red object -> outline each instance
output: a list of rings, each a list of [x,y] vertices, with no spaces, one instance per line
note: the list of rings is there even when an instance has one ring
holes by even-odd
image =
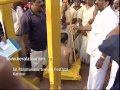
[[[29,8],[29,4],[27,3],[28,4],[24,4],[23,7],[28,8]]]
[[[86,4],[86,0],[82,0],[82,3],[85,4]]]

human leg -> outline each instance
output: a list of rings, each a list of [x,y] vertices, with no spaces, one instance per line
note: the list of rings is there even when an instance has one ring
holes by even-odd
[[[101,52],[97,49],[93,51],[91,55],[90,62],[89,77],[88,76],[87,88],[88,90],[91,89],[102,89],[103,87],[104,81],[106,74],[107,68],[108,70],[108,65],[110,61],[110,57],[108,55],[106,58],[103,64],[102,68],[98,69],[97,69],[95,65],[96,65],[97,60],[100,58],[101,54]]]

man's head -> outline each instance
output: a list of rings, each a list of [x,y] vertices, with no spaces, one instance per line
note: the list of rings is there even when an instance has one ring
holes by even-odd
[[[95,3],[99,10],[102,11],[108,6],[113,4],[113,0],[96,0],[96,2]]]
[[[90,7],[93,6],[94,2],[94,0],[86,0],[86,2]]]
[[[119,0],[114,0],[113,6],[114,4],[115,9],[118,9],[119,7]]]
[[[42,9],[44,2],[43,4],[43,0],[31,0],[31,2],[30,3],[32,4],[30,4],[32,9],[33,10],[39,12],[41,11],[41,7]]]
[[[76,7],[80,6],[80,0],[74,0],[74,3]]]
[[[28,3],[30,0],[21,0],[24,2]]]
[[[61,33],[61,43],[66,44],[67,44],[68,38],[68,34],[66,33]]]
[[[62,6],[63,10],[67,10],[67,4],[68,4],[67,0],[63,0],[62,2]]]

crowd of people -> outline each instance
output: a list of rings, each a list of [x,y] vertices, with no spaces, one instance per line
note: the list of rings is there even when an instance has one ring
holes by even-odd
[[[60,0],[61,23],[61,67],[70,69],[71,65],[75,62],[74,58],[80,58],[81,62],[86,63],[84,64],[90,65],[89,70],[89,74],[87,84],[87,89],[102,89],[103,87],[104,82],[106,74],[110,61],[111,58],[112,60],[110,78],[107,86],[106,89],[110,89],[114,86],[118,88],[118,83],[115,78],[119,76],[118,74],[119,68],[119,54],[118,56],[119,51],[117,51],[119,48],[118,42],[119,31],[118,26],[119,28],[119,0]],[[36,72],[34,72],[36,76],[42,79],[43,71],[40,69],[47,65],[47,36],[46,23],[46,19],[45,0],[22,0],[20,1],[15,3],[14,2],[12,8],[11,6],[16,39],[17,43],[22,47],[22,49],[19,53],[19,57],[23,58],[28,56],[29,55],[31,63],[31,68],[38,69],[40,70]],[[2,41],[4,36],[4,24],[1,19],[0,28],[0,41]],[[25,67],[26,62],[24,62],[20,64],[24,67]],[[110,44],[116,43],[118,46],[114,46]],[[42,60],[31,60],[35,58],[40,59]],[[76,52],[74,57],[73,51],[75,50]],[[111,40],[110,42],[108,41]],[[115,81],[116,83],[113,82]]]

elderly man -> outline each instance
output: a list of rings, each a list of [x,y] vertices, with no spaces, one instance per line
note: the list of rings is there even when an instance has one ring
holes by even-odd
[[[103,86],[106,74],[107,69],[109,64],[110,58],[111,57],[107,56],[103,59],[105,59],[102,67],[103,68],[97,69],[95,65],[96,65],[96,63],[101,56],[101,58],[103,57],[101,52],[99,51],[98,47],[103,41],[106,37],[107,34],[111,31],[118,25],[118,21],[117,17],[115,13],[111,8],[110,6],[113,2],[113,0],[96,0],[96,5],[99,11],[98,12],[93,23],[91,24],[93,25],[89,25],[82,27],[82,26],[80,27],[74,26],[74,28],[78,28],[80,30],[85,30],[89,31],[91,30],[90,34],[87,48],[87,52],[90,56],[90,64],[89,75],[87,85],[87,89],[96,89],[98,90],[103,88]]]

